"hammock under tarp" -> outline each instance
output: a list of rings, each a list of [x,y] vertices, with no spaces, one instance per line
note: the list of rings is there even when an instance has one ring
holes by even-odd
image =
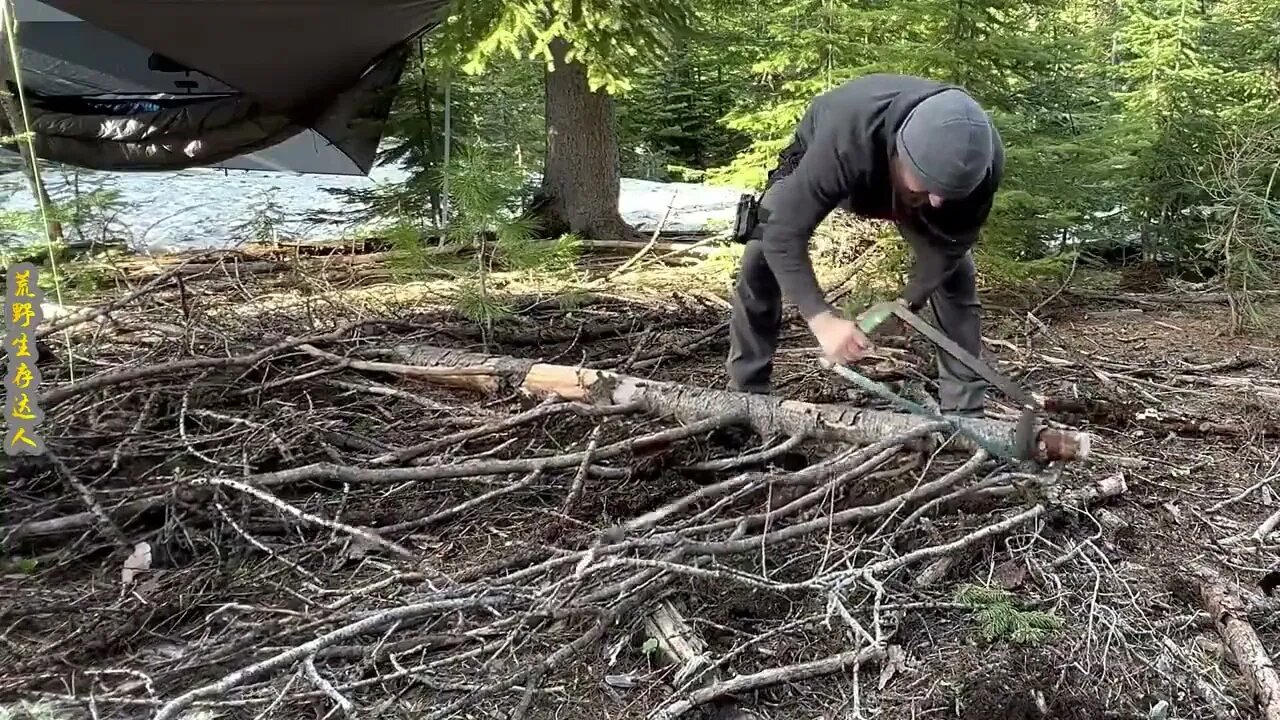
[[[448,0],[14,0],[18,30],[19,62],[37,154],[45,160],[98,170],[153,171],[206,167],[334,174],[367,174],[372,167],[410,42],[439,22]],[[0,112],[0,135],[17,134]]]

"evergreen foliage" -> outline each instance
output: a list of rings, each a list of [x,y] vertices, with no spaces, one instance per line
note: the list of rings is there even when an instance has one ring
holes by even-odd
[[[450,82],[454,147],[463,153],[461,137],[504,156],[507,165],[533,175],[543,164],[542,85],[550,40],[568,39],[572,55],[588,65],[591,86],[615,93],[620,156],[624,177],[714,182],[758,189],[812,96],[863,73],[910,72],[962,84],[990,110],[1006,144],[1007,176],[979,249],[982,272],[1019,282],[1066,271],[1080,253],[1108,261],[1135,256],[1215,273],[1231,291],[1272,284],[1278,270],[1275,212],[1280,190],[1271,179],[1280,156],[1273,129],[1280,126],[1280,0],[1132,0],[746,0],[649,0],[621,5],[579,0],[487,0],[459,4],[444,31],[429,37],[423,55],[406,71],[384,160],[403,162],[413,174],[409,183],[365,204],[371,211],[433,223],[439,220],[444,82]]]
[[[976,612],[980,633],[984,641],[990,643],[1000,640],[1006,640],[1019,644],[1038,644],[1047,639],[1051,632],[1061,629],[1064,625],[1062,618],[1047,612],[1017,608],[1011,595],[1001,589],[974,585],[966,585],[961,587],[957,594],[957,601]]]
[[[633,0],[624,4],[605,0],[479,0],[455,3],[449,24],[454,46],[462,51],[463,69],[469,73],[479,73],[503,55],[514,61],[535,57],[553,71],[551,41],[562,38],[570,46],[565,61],[577,61],[588,67],[589,89],[616,92],[632,87],[627,72],[648,61],[645,56],[668,46],[674,37],[690,28],[692,2],[688,0]]]
[[[475,258],[473,267],[460,266],[452,259],[457,255],[428,246],[417,227],[410,223],[398,223],[389,233],[393,246],[393,265],[400,273],[412,276],[424,270],[451,273],[456,277],[455,298],[457,307],[471,319],[486,322],[507,315],[511,310],[490,295],[488,277],[492,271],[537,271],[544,274],[572,272],[580,244],[578,237],[565,236],[549,242],[538,239],[538,225],[523,210],[521,199],[527,184],[523,174],[511,166],[505,153],[474,142],[460,144],[460,150],[432,182],[441,187],[447,180],[451,196],[451,218],[442,238],[444,243]]]

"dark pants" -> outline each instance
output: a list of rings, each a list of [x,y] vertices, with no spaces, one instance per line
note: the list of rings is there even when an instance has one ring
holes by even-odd
[[[766,261],[759,236],[769,216],[771,192],[767,191],[761,200],[760,225],[746,247],[731,300],[730,349],[726,365],[732,389],[747,392],[766,393],[770,391],[774,357],[782,322],[782,297],[780,288]],[[976,357],[981,353],[981,306],[977,296],[975,267],[970,253],[932,295],[929,302],[940,330]],[[981,416],[985,403],[986,383],[963,364],[939,349],[936,354],[939,379],[939,406],[944,413],[961,415]]]

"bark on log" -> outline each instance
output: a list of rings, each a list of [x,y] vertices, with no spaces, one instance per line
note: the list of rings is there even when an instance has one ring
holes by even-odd
[[[867,409],[845,404],[816,404],[760,395],[704,388],[640,378],[599,370],[537,362],[513,357],[476,354],[425,345],[401,345],[392,349],[402,362],[417,369],[411,374],[427,382],[491,393],[503,390],[519,390],[538,398],[555,396],[569,400],[599,404],[637,404],[650,413],[688,422],[729,415],[739,422],[749,424],[766,437],[802,435],[813,439],[868,443],[917,429],[931,421],[903,413]],[[1035,460],[1042,462],[1072,462],[1087,458],[1091,442],[1089,433],[1040,427]],[[991,419],[963,419],[968,428],[989,443],[1013,445],[1016,425]],[[968,439],[958,435],[952,443],[957,449],[976,450]]]
[[[644,619],[644,625],[648,637],[656,641],[658,647],[674,666],[676,671],[673,682],[680,683],[699,671],[709,662],[705,640],[690,626],[680,611],[670,599],[663,599]]]
[[[1197,572],[1200,583],[1200,599],[1240,670],[1265,720],[1280,720],[1280,680],[1273,661],[1248,619],[1248,607],[1229,582],[1210,569],[1201,567]]]

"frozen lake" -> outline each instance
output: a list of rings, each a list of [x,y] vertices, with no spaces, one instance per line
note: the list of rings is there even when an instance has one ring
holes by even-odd
[[[61,168],[47,171],[42,176],[53,197],[68,196],[77,186],[82,195],[101,188],[120,192],[117,214],[107,222],[112,237],[126,241],[131,247],[159,252],[180,249],[229,247],[246,239],[236,234],[236,227],[262,213],[269,203],[282,220],[282,233],[298,239],[333,239],[360,228],[356,224],[318,225],[304,221],[309,214],[341,215],[350,205],[340,197],[328,193],[325,188],[365,188],[403,180],[404,170],[392,166],[375,168],[369,177],[328,176],[199,169],[165,173],[108,173]],[[642,230],[652,230],[661,221],[674,194],[676,199],[665,229],[673,232],[724,228],[732,222],[740,189],[687,183],[663,183],[632,179],[622,180],[620,210],[625,220]],[[33,210],[37,206],[21,172],[0,173],[0,210]],[[101,238],[101,231],[85,234]]]

